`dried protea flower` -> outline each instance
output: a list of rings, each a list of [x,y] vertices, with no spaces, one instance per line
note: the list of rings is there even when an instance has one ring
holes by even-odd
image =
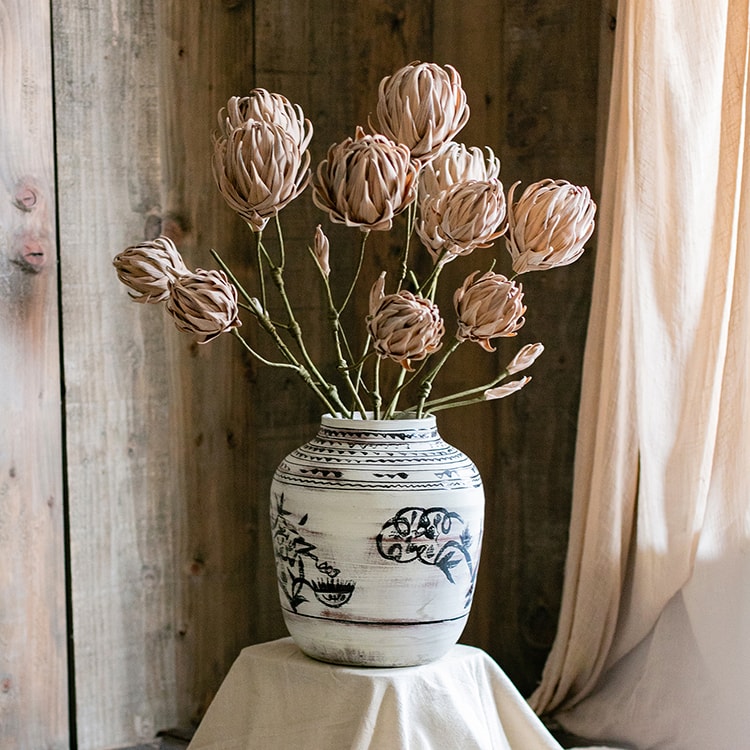
[[[261,231],[269,220],[304,190],[309,181],[310,152],[301,150],[297,141],[279,124],[260,119],[247,121],[241,126],[214,137],[213,174],[220,192],[230,207],[244,218],[253,231]]]
[[[495,156],[491,148],[486,147],[485,151],[477,147],[468,148],[462,143],[450,142],[441,150],[439,154],[422,169],[419,176],[418,199],[421,204],[429,196],[433,196],[449,188],[454,184],[461,181],[474,180],[484,181],[499,177],[501,166],[499,158]]]
[[[227,138],[233,130],[244,127],[249,120],[264,120],[279,125],[296,142],[301,154],[305,150],[312,136],[313,129],[310,121],[306,119],[300,106],[292,104],[285,96],[277,93],[271,93],[260,87],[251,91],[248,97],[230,97],[225,108],[218,113],[219,129]]]
[[[446,190],[427,198],[420,207],[421,215],[416,227],[417,233],[435,261],[447,262],[460,255],[470,254],[475,248],[488,247],[506,231],[506,203],[502,185],[496,177],[485,181],[473,180],[458,182]]]
[[[327,158],[319,164],[314,182],[313,199],[317,206],[328,213],[332,221],[350,226],[357,226],[364,230],[390,230],[394,216],[406,208],[416,198],[416,167],[410,160],[409,151],[405,146],[397,144],[382,135],[366,135],[362,128],[358,126],[354,139],[350,138],[329,148]]]
[[[407,370],[412,370],[410,360],[421,360],[439,349],[444,332],[444,324],[438,308],[433,302],[407,291],[387,295],[383,293],[384,274],[382,274],[373,287],[370,297],[370,314],[368,318],[368,330],[372,337],[375,351],[382,358],[389,358],[399,363]]]
[[[186,265],[171,239],[165,236],[161,236],[154,240],[146,241],[130,247],[114,257],[113,261],[119,280],[131,290],[130,295],[135,301],[143,303],[158,303],[169,297],[169,283],[188,272]]]
[[[506,240],[506,246],[512,258],[512,266],[516,273],[537,270],[544,270],[569,264],[578,259],[584,250],[584,245],[593,232],[596,205],[590,196],[588,188],[577,186],[563,180],[545,179],[528,186],[518,201],[513,204],[513,193],[519,183],[515,183],[509,191],[508,210],[509,231]]]
[[[516,354],[506,368],[507,374],[514,374],[530,367],[541,354],[544,350],[543,344],[539,342],[532,344],[528,344],[522,347]]]
[[[522,389],[531,380],[531,376],[524,376],[523,378],[509,382],[493,388],[487,389],[483,395],[485,400],[491,400],[503,398]]]
[[[323,231],[321,225],[317,225],[314,236],[313,252],[319,267],[324,276],[328,277],[330,273],[329,254],[329,242],[328,238]]]
[[[437,155],[443,145],[453,139],[469,119],[469,109],[460,76],[450,64],[443,67],[433,63],[413,62],[380,81],[377,109],[378,127],[374,129],[409,148],[413,159],[425,163]]]
[[[198,269],[194,272],[180,277],[170,284],[170,294],[166,306],[178,329],[186,333],[192,334],[198,343],[206,343],[222,333],[242,325],[238,315],[237,290],[223,271]]]
[[[505,276],[489,271],[474,281],[477,272],[470,274],[454,294],[454,304],[458,319],[457,339],[462,340],[470,340],[476,342],[487,351],[496,351],[489,341],[494,338],[515,336],[525,322],[522,285],[509,280]]]

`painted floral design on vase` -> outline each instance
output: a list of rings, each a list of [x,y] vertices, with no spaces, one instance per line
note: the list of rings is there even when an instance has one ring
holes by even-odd
[[[333,663],[376,667],[417,665],[438,659],[457,642],[467,621],[475,585],[483,530],[484,496],[480,475],[469,458],[440,438],[434,416],[402,420],[344,419],[325,415],[315,438],[283,459],[275,474],[271,491],[271,523],[280,599],[285,624],[297,645],[309,656]]]

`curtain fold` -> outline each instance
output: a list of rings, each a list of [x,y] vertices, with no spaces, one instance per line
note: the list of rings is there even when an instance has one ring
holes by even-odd
[[[569,730],[596,739],[678,750],[735,747],[747,724],[728,709],[736,693],[750,695],[750,681],[737,666],[737,658],[748,652],[741,632],[748,623],[750,520],[750,392],[746,376],[750,362],[750,271],[746,204],[750,198],[750,175],[745,165],[750,0],[620,0],[618,14],[594,287],[584,367],[568,557],[558,634],[531,705],[540,713],[553,713]]]

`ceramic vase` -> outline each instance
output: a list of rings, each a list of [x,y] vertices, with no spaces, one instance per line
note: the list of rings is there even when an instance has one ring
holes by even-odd
[[[480,475],[469,458],[440,438],[434,417],[398,420],[346,419],[325,415],[317,436],[282,460],[274,476],[271,491],[271,524],[280,600],[286,626],[297,645],[312,658],[339,664],[379,667],[409,666],[431,662],[446,653],[458,640],[468,618],[476,580],[483,526],[484,496]]]

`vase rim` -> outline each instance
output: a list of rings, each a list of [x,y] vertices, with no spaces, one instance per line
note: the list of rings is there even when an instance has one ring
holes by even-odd
[[[321,424],[328,426],[340,426],[356,424],[359,427],[373,427],[379,429],[384,429],[389,428],[400,430],[407,428],[418,427],[432,426],[436,424],[436,419],[435,415],[429,414],[419,418],[415,416],[406,418],[388,419],[375,419],[372,412],[365,412],[363,417],[360,412],[357,416],[349,417],[344,417],[339,414],[326,413],[321,416]]]

